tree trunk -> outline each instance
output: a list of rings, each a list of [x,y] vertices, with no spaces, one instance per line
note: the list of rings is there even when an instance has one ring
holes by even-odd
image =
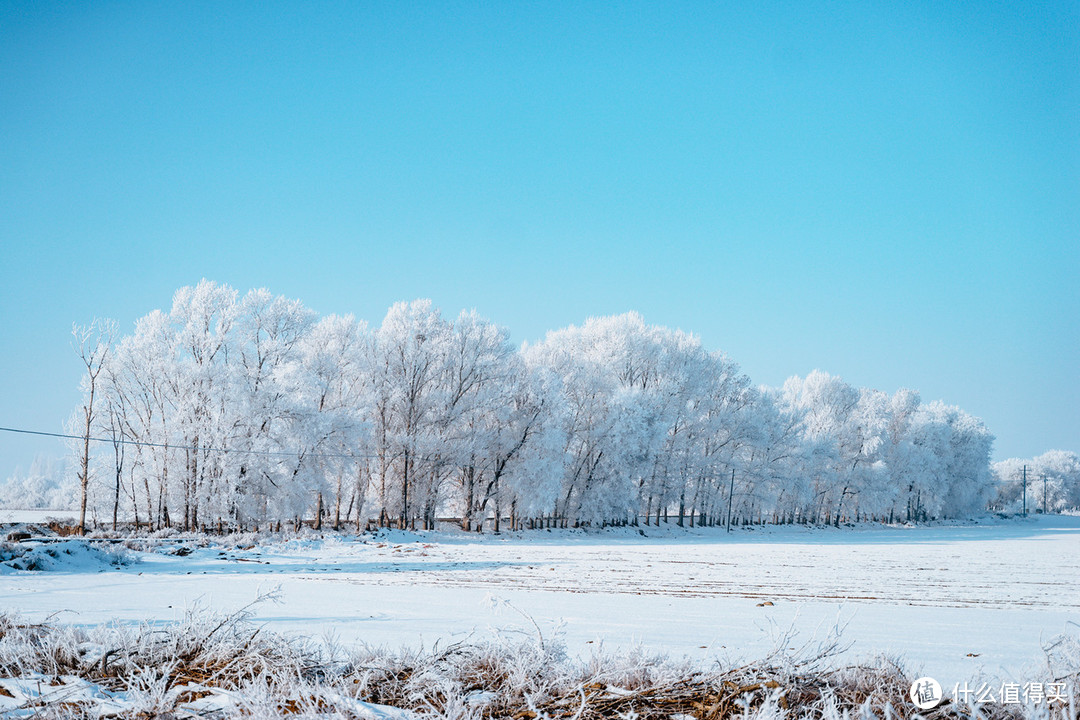
[[[78,530],[80,535],[85,535],[86,529],[85,523],[88,493],[89,442],[91,427],[94,389],[92,382],[89,400],[84,412],[85,418],[85,430],[80,478],[81,492],[79,525]]]
[[[342,466],[339,470],[337,476],[335,503],[334,520],[333,529],[337,531],[340,527],[341,519],[342,483],[344,472],[344,467]]]
[[[116,472],[114,494],[114,500],[112,518],[112,529],[115,533],[117,529],[118,519],[118,511],[120,499],[121,478],[123,462],[121,452],[118,444],[114,448],[116,456],[115,468]]]

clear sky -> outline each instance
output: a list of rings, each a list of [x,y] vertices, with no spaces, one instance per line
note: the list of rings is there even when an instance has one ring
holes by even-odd
[[[907,386],[980,416],[997,436],[996,459],[1080,446],[1080,4],[1073,2],[540,3],[0,2],[0,425],[57,431],[78,402],[79,365],[70,348],[70,324],[111,316],[129,333],[137,316],[169,306],[174,289],[205,277],[243,290],[265,286],[323,313],[352,313],[376,325],[394,301],[430,296],[447,314],[474,307],[525,341],[593,315],[639,310],[648,321],[696,332],[708,348],[725,350],[757,383],[774,384],[818,368],[887,392]],[[61,444],[0,433],[0,480],[39,452],[62,453]]]

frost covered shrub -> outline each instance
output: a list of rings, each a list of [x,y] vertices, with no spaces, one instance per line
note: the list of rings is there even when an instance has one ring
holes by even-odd
[[[93,543],[85,540],[65,540],[60,542],[43,544],[0,543],[0,572],[15,570],[36,571],[67,570],[107,567],[116,567],[136,562],[136,558],[123,548]]]
[[[267,632],[251,623],[247,609],[225,616],[200,610],[190,611],[181,622],[168,627],[117,625],[87,628],[55,624],[27,624],[12,616],[0,616],[0,716],[158,718],[195,717],[234,718],[308,717],[395,720],[532,720],[624,718],[686,718],[748,720],[898,720],[917,717],[906,695],[912,680],[896,662],[884,660],[840,669],[826,667],[827,653],[813,651],[793,656],[775,655],[745,666],[704,669],[689,662],[636,651],[618,657],[601,653],[581,662],[568,657],[559,641],[541,636],[492,639],[423,650],[352,649]],[[930,720],[1062,720],[1076,717],[1075,707],[981,705],[975,708],[946,704],[926,714]],[[1074,680],[1079,646],[1067,643],[1057,646]]]
[[[1076,626],[1077,631],[1071,634],[1065,633],[1054,638],[1044,647],[1047,663],[1047,679],[1052,682],[1066,682],[1080,691],[1080,626]]]

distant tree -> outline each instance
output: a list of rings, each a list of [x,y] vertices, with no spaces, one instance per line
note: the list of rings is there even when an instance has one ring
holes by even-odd
[[[28,469],[24,474],[19,467],[8,477],[1,493],[5,507],[15,509],[60,509],[69,510],[77,503],[78,490],[69,481],[65,459],[36,455]]]
[[[1027,490],[1027,505],[1029,511],[1059,512],[1080,507],[1080,457],[1074,452],[1051,450],[1037,457],[1028,459],[1012,458],[997,462],[992,467],[996,487],[995,508],[1017,512],[1023,505],[1023,480],[1026,468]]]

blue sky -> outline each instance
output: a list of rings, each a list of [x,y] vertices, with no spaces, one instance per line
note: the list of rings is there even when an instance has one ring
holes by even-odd
[[[112,316],[127,333],[138,316],[170,304],[173,290],[206,277],[238,288],[267,287],[325,313],[350,312],[376,325],[393,301],[429,296],[448,314],[473,306],[525,341],[592,315],[638,310],[651,322],[687,329],[733,357],[756,382],[773,384],[817,368],[884,391],[908,386],[974,413],[996,433],[996,458],[1080,448],[1080,3],[751,3],[748,8],[716,3],[0,3],[0,425],[57,431],[78,401],[79,366],[69,347],[71,323]],[[0,478],[60,444],[0,434]]]

